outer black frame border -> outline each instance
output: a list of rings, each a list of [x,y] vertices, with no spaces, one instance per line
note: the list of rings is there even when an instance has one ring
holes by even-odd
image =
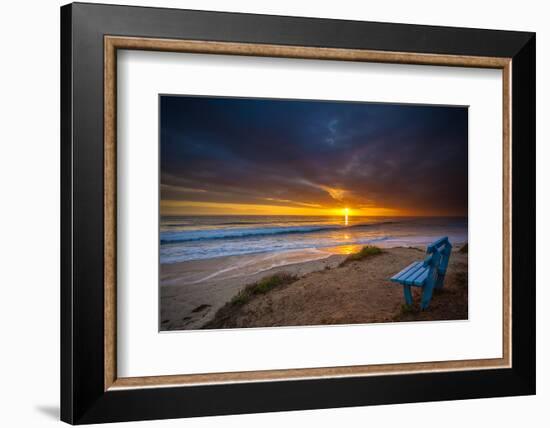
[[[75,3],[61,7],[61,420],[77,424],[355,406],[535,394],[535,97],[535,37],[534,33],[243,14]],[[512,58],[512,349],[512,369],[503,369],[267,382],[104,391],[103,194],[103,35],[310,46],[456,55],[490,56]]]

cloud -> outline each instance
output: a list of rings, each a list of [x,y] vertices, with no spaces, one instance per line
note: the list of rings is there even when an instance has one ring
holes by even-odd
[[[303,202],[299,202],[287,199],[271,198],[267,197],[269,198],[263,198],[264,200],[272,202],[276,202],[281,203],[295,205],[305,207],[318,208],[322,208],[323,206],[319,204]]]
[[[328,186],[320,185],[318,187],[324,190],[335,200],[339,202],[343,202],[345,198],[349,193],[347,190],[338,188],[333,188]]]
[[[161,199],[213,203],[263,204],[267,201],[280,205],[333,208],[347,206],[381,207],[406,213],[441,214],[467,214],[468,188],[468,117],[466,108],[359,103],[162,96],[161,101]]]

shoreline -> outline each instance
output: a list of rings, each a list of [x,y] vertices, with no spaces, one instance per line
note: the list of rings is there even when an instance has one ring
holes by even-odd
[[[161,286],[177,285],[183,283],[191,284],[205,282],[212,279],[225,279],[236,273],[237,276],[252,275],[270,270],[274,268],[295,264],[322,260],[336,254],[350,254],[350,252],[324,251],[316,249],[305,249],[301,250],[294,250],[262,252],[240,255],[231,255],[221,256],[205,259],[188,260],[174,263],[162,264],[161,275]]]
[[[333,247],[325,251],[316,250],[217,257],[219,258],[188,261],[162,265],[160,292],[160,331],[199,329],[212,322],[220,309],[247,286],[259,281],[263,278],[283,272],[296,277],[298,281],[307,285],[312,281],[335,285],[332,295],[324,296],[330,301],[338,298],[338,284],[351,281],[351,288],[355,288],[365,280],[354,270],[345,269],[339,266],[349,255],[356,252],[361,245]],[[361,274],[366,278],[372,276],[379,289],[382,282],[382,292],[390,290],[392,295],[392,317],[403,302],[401,286],[389,282],[387,278],[412,262],[424,257],[425,247],[388,247],[378,246],[383,249],[384,257],[379,256],[378,263],[367,261],[354,262],[349,264],[367,270]],[[454,244],[450,267],[454,265],[453,260],[460,258],[460,265],[466,260],[465,269],[467,273],[467,254],[461,256],[457,251],[463,244]],[[266,326],[288,325],[283,318],[286,311],[282,308],[277,311],[282,313],[278,320],[265,320]],[[388,319],[387,302],[378,311]],[[261,321],[262,308],[256,308],[256,323]],[[295,307],[298,319],[305,308]],[[337,317],[332,321],[327,320],[319,324],[338,323]],[[367,322],[377,322],[369,314]],[[275,295],[282,290],[277,289],[270,293]],[[314,294],[307,299],[316,299]],[[324,278],[315,278],[320,274]],[[374,306],[370,311],[377,311]],[[310,292],[315,293],[309,285]]]
[[[264,277],[281,272],[286,272],[299,276],[303,276],[309,273],[337,266],[346,256],[328,253],[321,254],[319,258],[301,261],[299,255],[289,258],[287,254],[277,254],[269,253],[260,255],[225,256],[212,259],[188,261],[164,265],[161,271],[160,289],[160,330],[198,329],[211,320],[217,311],[248,284],[258,281]]]

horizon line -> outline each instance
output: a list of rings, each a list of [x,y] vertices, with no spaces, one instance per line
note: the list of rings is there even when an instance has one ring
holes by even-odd
[[[160,217],[183,217],[181,216],[190,217],[270,217],[286,217],[284,216],[293,217],[341,217],[344,215],[328,214],[323,215],[299,214],[229,214],[164,214],[160,213]],[[445,214],[439,215],[435,214],[417,215],[351,215],[350,213],[349,217],[468,217],[468,214]]]

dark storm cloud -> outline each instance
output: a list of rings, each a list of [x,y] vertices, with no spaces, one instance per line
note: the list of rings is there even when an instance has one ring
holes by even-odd
[[[161,96],[161,196],[163,200],[318,206],[384,207],[426,214],[467,214],[467,108],[456,107],[249,99]]]

